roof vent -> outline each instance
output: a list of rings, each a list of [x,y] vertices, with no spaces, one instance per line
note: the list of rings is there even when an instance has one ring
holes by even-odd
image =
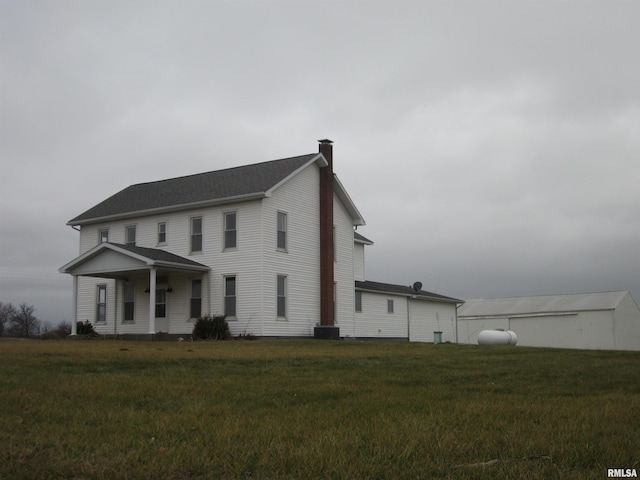
[[[418,281],[413,284],[413,289],[417,294],[422,288],[422,283]]]

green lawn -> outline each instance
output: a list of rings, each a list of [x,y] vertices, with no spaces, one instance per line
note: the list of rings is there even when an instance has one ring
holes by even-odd
[[[312,341],[254,341],[149,343],[106,340],[0,341],[0,479],[299,479],[474,478],[607,479],[607,468],[635,468],[640,472],[640,353],[394,343]]]

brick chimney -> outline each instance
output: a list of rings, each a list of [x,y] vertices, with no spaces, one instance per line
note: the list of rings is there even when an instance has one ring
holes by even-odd
[[[320,226],[320,324],[314,331],[315,338],[339,338],[339,328],[334,326],[334,235],[333,212],[333,147],[330,139],[319,140],[319,151],[327,161],[328,166],[320,168],[320,178],[319,182],[320,192]]]

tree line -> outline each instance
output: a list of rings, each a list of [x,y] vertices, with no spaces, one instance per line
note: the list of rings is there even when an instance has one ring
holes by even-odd
[[[64,338],[71,333],[71,324],[67,322],[63,322],[54,328],[51,325],[48,321],[41,321],[34,314],[35,308],[25,303],[15,306],[11,303],[0,302],[0,336],[22,337],[29,338],[41,336],[58,337]]]

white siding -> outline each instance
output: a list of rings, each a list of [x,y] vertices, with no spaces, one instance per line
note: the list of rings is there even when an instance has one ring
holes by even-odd
[[[77,315],[78,321],[88,321],[94,325],[95,330],[99,333],[113,333],[116,310],[115,299],[116,299],[115,280],[87,277],[78,277],[78,304]],[[106,323],[96,323],[97,297],[97,285],[107,285]]]
[[[235,334],[243,331],[251,320],[260,317],[260,296],[254,294],[261,289],[260,271],[261,257],[261,216],[262,206],[260,200],[223,206],[157,215],[93,226],[82,226],[80,238],[81,254],[98,244],[98,229],[109,228],[109,242],[123,243],[126,226],[136,224],[136,246],[162,249],[212,267],[208,275],[203,275],[203,294],[202,307],[203,313],[223,314],[223,276],[233,274],[237,276],[238,315],[236,320],[230,323]],[[183,274],[169,273],[169,282],[173,288],[167,299],[169,322],[168,329],[170,333],[190,334],[194,323],[189,321],[189,282],[191,278],[202,278],[198,275],[188,277]],[[78,319],[95,319],[94,294],[91,293],[99,283],[108,283],[108,324],[115,309],[115,288],[112,280],[95,279],[90,277],[80,277],[78,299]],[[118,333],[148,333],[149,293],[145,293],[143,299],[136,298],[136,323],[118,325]],[[229,211],[237,212],[237,249],[223,252],[223,214]],[[200,216],[203,221],[203,241],[202,252],[190,253],[190,218]],[[157,226],[158,222],[166,222],[167,244],[157,245]],[[143,290],[149,286],[149,276],[145,275],[136,281],[136,285],[144,285]],[[102,333],[113,333],[113,324],[96,329]],[[121,305],[122,297],[120,292],[118,300]],[[163,276],[167,272],[158,272]]]
[[[319,279],[319,170],[316,164],[312,164],[275,190],[271,197],[263,200],[262,224],[262,269],[261,286],[255,286],[261,291],[262,323],[260,332],[253,329],[251,333],[267,336],[312,336],[314,327],[319,321],[320,296]],[[286,319],[278,319],[276,309],[277,290],[276,290],[277,275],[287,276]],[[277,250],[277,212],[287,213],[287,252]]]
[[[408,339],[407,308],[407,297],[388,294],[367,292],[362,292],[362,312],[355,312],[355,336],[358,338],[377,338],[386,339],[397,338]],[[388,313],[387,304],[388,300],[394,300],[394,314]]]
[[[361,281],[365,281],[365,245],[361,243],[354,243],[353,248],[354,276],[354,280]]]
[[[168,322],[156,321],[156,330],[165,330],[177,334],[190,334],[194,324],[189,318],[190,278],[203,278],[202,314],[224,314],[224,276],[236,276],[236,317],[228,320],[233,335],[244,333],[265,336],[312,336],[314,327],[319,321],[320,299],[319,276],[319,167],[314,163],[306,167],[275,190],[265,199],[156,215],[81,227],[80,254],[98,245],[98,230],[109,229],[109,242],[124,244],[127,225],[136,225],[136,246],[162,249],[211,267],[210,273],[190,275],[168,272],[173,292],[167,295]],[[340,200],[334,195],[336,310],[336,321],[342,336],[357,336],[354,318],[354,276],[364,279],[364,245],[354,246],[352,220]],[[144,290],[150,285],[147,273],[128,279],[136,284],[135,322],[123,323],[123,285],[119,281],[116,305],[116,281],[79,277],[78,319],[95,322],[95,288],[98,283],[108,284],[107,323],[96,328],[103,333],[123,333],[147,334],[149,330],[149,301],[155,294]],[[386,299],[383,305],[384,337],[407,337],[406,304],[398,298],[395,303],[396,312],[393,316],[386,313]],[[237,214],[237,248],[223,251],[223,214],[232,211]],[[286,320],[276,316],[276,280],[278,275],[287,276]],[[190,223],[192,217],[202,217],[202,252],[190,252]],[[277,212],[287,214],[287,248],[284,252],[277,249]],[[166,223],[166,242],[157,244],[157,227],[160,222]],[[125,261],[127,267],[133,265],[121,256],[117,261]],[[358,252],[357,266],[354,262],[354,249]],[[163,271],[158,271],[158,275],[168,275]],[[398,323],[404,316],[404,324]]]
[[[340,328],[340,337],[352,337],[356,335],[354,319],[355,299],[354,261],[353,256],[354,248],[352,220],[342,202],[334,195],[335,256],[334,269],[335,295],[335,324]]]
[[[612,327],[614,344],[612,348],[624,350],[640,350],[640,310],[631,295],[627,292],[618,305],[614,313]]]
[[[626,295],[615,310],[604,310],[524,315],[496,317],[463,318],[458,320],[460,343],[477,344],[478,333],[483,330],[502,329],[514,331],[518,338],[518,345],[524,346],[560,348],[640,350],[640,314],[631,297]]]
[[[514,331],[518,337],[518,345],[527,346],[562,348],[597,349],[613,349],[612,328],[612,311],[607,311],[581,312],[571,315],[551,315],[510,318],[510,330]]]
[[[419,300],[410,300],[409,307],[409,328],[410,332],[409,336],[409,340],[413,342],[434,342],[434,332],[438,331],[442,332],[442,341],[447,342],[456,343],[456,306],[452,304]]]

